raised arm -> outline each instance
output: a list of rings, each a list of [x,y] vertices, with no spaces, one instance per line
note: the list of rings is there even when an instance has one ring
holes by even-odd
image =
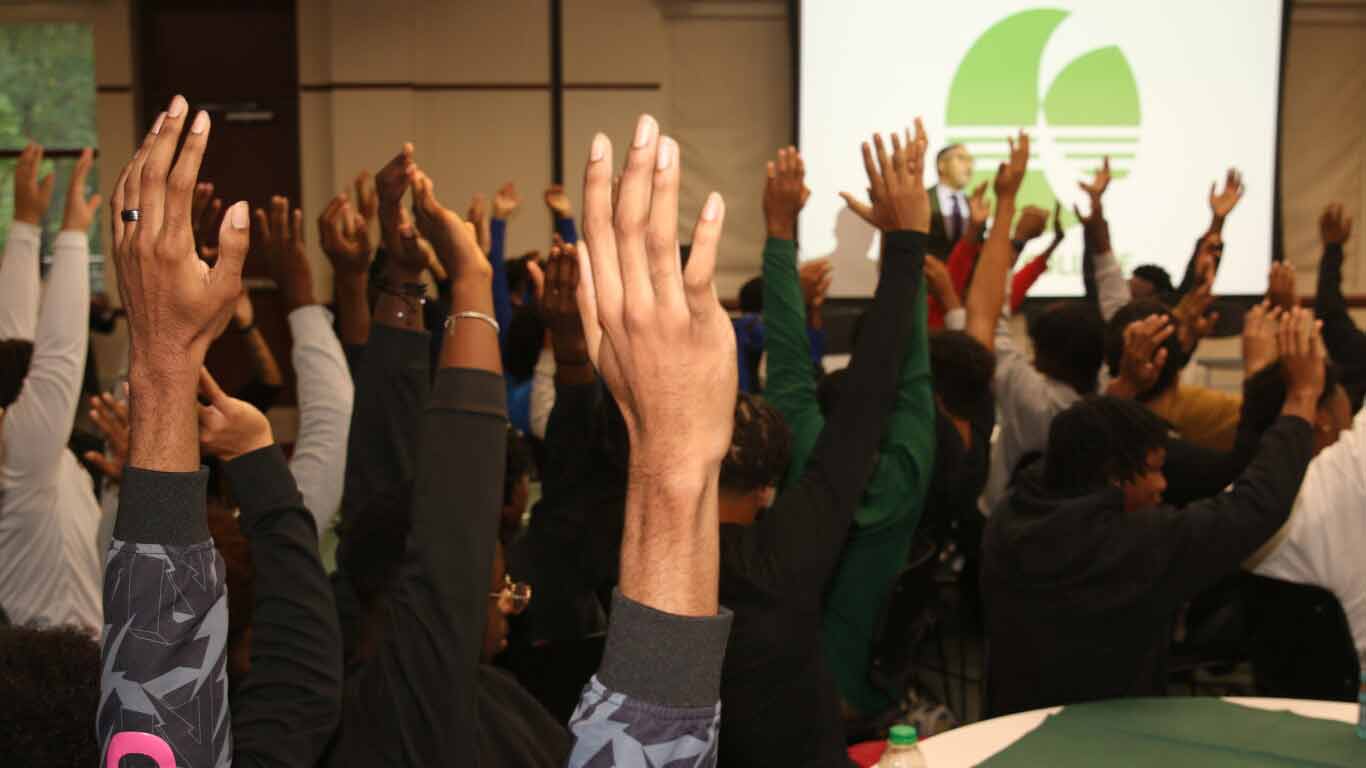
[[[1012,222],[1015,212],[1015,200],[1027,166],[1029,146],[1029,137],[1021,131],[1017,141],[1009,140],[1011,152],[1009,162],[1001,163],[994,184],[996,196],[996,221],[1004,223],[992,228],[985,243],[980,261],[966,299],[967,321],[967,333],[989,349],[993,349],[997,323],[1001,321],[1006,289],[1006,279],[1015,254],[1008,227],[1004,222]]]
[[[39,252],[42,234],[40,224],[49,206],[56,176],[50,173],[40,181],[37,176],[42,159],[43,147],[30,142],[21,153],[14,169],[14,215],[0,268],[0,340],[16,340],[33,341],[36,330],[40,300]]]
[[[1056,203],[1053,215],[1054,227],[1054,236],[1048,247],[1025,265],[1017,270],[1012,279],[1010,303],[1012,314],[1018,312],[1031,287],[1046,270],[1052,254],[1064,238],[1060,217],[1061,212],[1060,203]],[[1038,216],[1027,219],[1023,215],[1017,226],[1013,241],[1019,251],[1023,250],[1025,242],[1043,232],[1041,223],[1038,232],[1026,228],[1026,221],[1034,222]],[[1028,205],[1025,211],[1027,215],[1032,207],[1035,212],[1042,210]]]
[[[283,299],[292,338],[291,357],[295,373],[300,419],[299,431],[289,466],[303,500],[304,507],[313,515],[318,535],[330,528],[340,506],[344,485],[348,431],[353,409],[354,387],[343,349],[332,329],[332,315],[317,302],[306,252],[302,212],[295,208],[291,215],[287,198],[276,198],[266,225],[266,251],[271,273]]]
[[[516,211],[520,204],[520,198],[512,182],[507,182],[495,193],[493,201],[493,214],[491,224],[491,243],[488,257],[493,269],[492,284],[494,315],[499,324],[500,330],[499,334],[500,344],[506,345],[507,334],[511,324],[512,311],[508,288],[505,256],[507,219]]]
[[[578,242],[578,235],[574,223],[572,205],[562,185],[554,184],[546,189],[544,196],[545,202],[552,215],[555,233],[567,244],[573,245]]]
[[[602,664],[587,688],[570,725],[575,741],[569,765],[647,766],[680,763],[713,766],[718,747],[720,670],[731,616],[718,607],[719,542],[718,489],[720,463],[729,447],[738,377],[734,333],[716,295],[713,279],[725,205],[716,192],[708,197],[693,232],[691,257],[685,271],[678,260],[677,211],[681,164],[677,141],[660,135],[653,117],[641,116],[614,206],[611,193],[612,147],[605,134],[595,135],[585,176],[584,223],[588,254],[580,249],[581,280],[578,295],[589,352],[623,414],[629,436],[631,458],[621,559],[621,577]]]
[[[1112,179],[1107,155],[1091,182],[1079,182],[1079,186],[1087,193],[1090,204],[1090,216],[1083,216],[1078,208],[1074,206],[1074,215],[1082,222],[1084,235],[1083,268],[1087,296],[1095,301],[1103,320],[1107,322],[1121,308],[1132,299],[1129,287],[1113,251],[1108,224],[1103,212],[1102,197]]]
[[[232,694],[233,767],[314,765],[331,740],[340,715],[342,700],[342,643],[333,593],[318,552],[318,531],[264,415],[249,403],[227,396],[205,369],[200,374],[200,394],[207,403],[199,407],[199,438],[204,452],[220,459],[239,506],[238,523],[250,547],[254,583],[250,643],[250,671]]]
[[[1308,310],[1297,309],[1283,318],[1277,336],[1287,383],[1287,396],[1280,417],[1263,438],[1256,457],[1229,491],[1178,510],[1167,511],[1152,520],[1169,558],[1167,573],[1155,588],[1167,594],[1173,604],[1189,598],[1237,567],[1283,525],[1288,516],[1314,449],[1313,422],[1324,383],[1325,350]]]
[[[34,352],[21,391],[5,413],[3,478],[6,483],[15,483],[54,470],[69,438],[79,398],[88,345],[89,268],[88,231],[99,203],[98,195],[86,198],[85,180],[92,163],[93,151],[85,149],[72,173],[61,233],[56,238],[52,263],[32,339]],[[0,279],[16,279],[15,293],[22,296],[36,290],[38,278],[37,245],[30,250],[26,248],[6,260]]]
[[[1200,278],[1199,269],[1199,257],[1203,248],[1210,244],[1217,244],[1216,271],[1218,266],[1218,254],[1222,253],[1223,242],[1222,231],[1225,220],[1241,199],[1245,191],[1240,172],[1235,168],[1229,168],[1226,174],[1225,183],[1223,190],[1216,190],[1216,182],[1211,182],[1208,200],[1211,212],[1211,221],[1206,231],[1198,238],[1195,251],[1188,263],[1187,268],[1178,289],[1178,294],[1183,294],[1192,289]]]
[[[372,251],[365,218],[353,208],[344,192],[331,200],[318,219],[319,239],[323,251],[333,268],[335,302],[338,321],[338,334],[342,345],[353,348],[363,346],[370,336],[371,314],[368,297],[368,275]]]
[[[115,262],[130,333],[129,395],[130,443],[114,537],[107,560],[104,585],[101,701],[96,727],[102,754],[115,734],[125,731],[151,732],[174,745],[179,765],[196,768],[232,763],[225,663],[227,619],[222,560],[216,556],[208,532],[205,507],[206,472],[200,468],[196,394],[200,369],[209,344],[229,322],[233,304],[241,289],[241,270],[248,248],[249,207],[242,201],[229,208],[219,232],[219,257],[211,269],[198,258],[190,222],[191,198],[211,125],[207,111],[197,113],[173,169],[171,163],[188,117],[186,100],[176,95],[115,183],[111,208]],[[172,699],[162,683],[171,675],[180,675],[194,685],[177,686]],[[172,709],[196,713],[196,719],[163,718],[160,712]],[[125,222],[119,214],[126,209],[140,212],[137,222]]]
[[[784,487],[794,482],[799,478],[824,423],[818,402],[806,322],[805,303],[798,275],[795,237],[797,217],[811,191],[804,185],[804,162],[794,146],[779,150],[776,161],[768,163],[763,205],[768,234],[763,253],[763,304],[764,338],[768,374],[764,395],[782,415],[792,433],[792,455]]]
[[[1329,353],[1333,360],[1343,367],[1344,383],[1353,396],[1354,404],[1359,403],[1362,391],[1366,391],[1366,334],[1360,330],[1349,314],[1341,286],[1345,243],[1351,236],[1353,219],[1344,216],[1342,204],[1332,204],[1326,207],[1318,222],[1324,250],[1319,269],[1315,314],[1323,323],[1323,337]]]

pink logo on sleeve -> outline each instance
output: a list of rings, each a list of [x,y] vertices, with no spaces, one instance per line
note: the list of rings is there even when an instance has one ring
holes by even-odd
[[[121,759],[127,755],[141,755],[151,758],[159,768],[176,768],[175,758],[169,745],[159,737],[146,732],[124,731],[115,734],[111,739],[107,754],[106,768],[119,768]]]

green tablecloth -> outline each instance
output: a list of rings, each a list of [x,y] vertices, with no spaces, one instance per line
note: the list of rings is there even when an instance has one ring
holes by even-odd
[[[1352,724],[1304,717],[1290,713],[1259,710],[1212,699],[1167,698],[1122,700],[1069,706],[983,764],[992,768],[1030,767],[1067,768],[1071,766],[1160,766],[1166,768],[1225,766],[1283,766],[1297,765],[1366,768],[1366,742],[1358,737]]]

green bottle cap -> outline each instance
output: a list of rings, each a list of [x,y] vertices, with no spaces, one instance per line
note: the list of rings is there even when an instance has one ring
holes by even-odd
[[[891,727],[889,734],[889,743],[894,746],[907,746],[915,744],[918,739],[917,729],[911,725],[895,725]]]

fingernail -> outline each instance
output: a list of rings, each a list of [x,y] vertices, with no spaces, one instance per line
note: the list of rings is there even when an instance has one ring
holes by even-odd
[[[635,135],[634,148],[640,148],[646,146],[654,135],[656,128],[656,121],[648,114],[642,115],[638,122],[637,130]]]
[[[209,125],[209,114],[205,111],[201,110],[197,114],[191,126],[191,134],[201,134],[205,132]]]
[[[607,138],[601,133],[597,133],[594,137],[591,147],[590,158],[592,162],[600,162],[605,156],[607,144]]]
[[[167,111],[168,115],[173,118],[181,116],[187,110],[187,101],[180,95],[176,95],[171,101]]]
[[[166,114],[165,112],[161,112],[158,116],[153,125],[151,131],[152,134],[158,134],[163,124]]]
[[[676,147],[675,143],[671,138],[665,137],[660,143],[657,158],[657,169],[661,171],[666,170],[673,164],[673,157]]]
[[[705,221],[713,221],[719,216],[721,204],[721,196],[717,193],[713,192],[709,196],[703,210],[702,216]]]
[[[239,202],[232,207],[230,219],[232,228],[240,230],[245,230],[248,226],[249,221],[248,206],[246,202]]]

